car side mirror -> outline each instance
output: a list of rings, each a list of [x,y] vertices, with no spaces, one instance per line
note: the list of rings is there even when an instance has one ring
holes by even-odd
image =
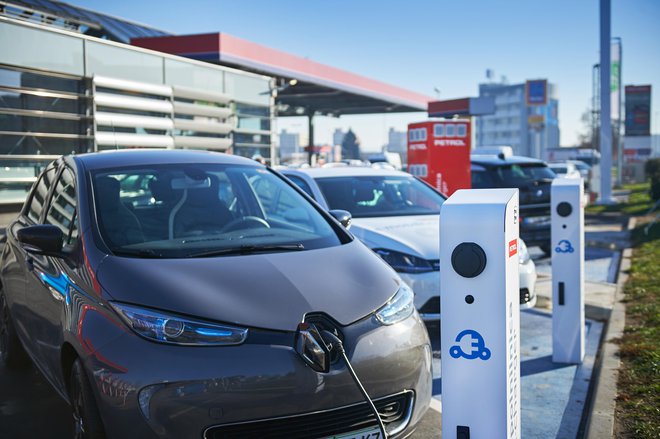
[[[63,232],[56,226],[48,224],[36,225],[26,227],[18,230],[17,235],[18,240],[27,252],[36,254],[59,257],[63,256],[62,250],[63,244]]]
[[[335,209],[334,210],[330,210],[329,213],[347,229],[349,229],[351,224],[352,217],[351,213],[345,210]]]

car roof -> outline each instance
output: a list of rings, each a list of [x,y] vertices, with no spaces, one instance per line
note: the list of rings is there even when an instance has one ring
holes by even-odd
[[[534,164],[545,165],[545,162],[541,160],[529,157],[517,156],[512,156],[501,158],[495,155],[471,155],[471,163],[489,167],[498,166],[517,164]]]
[[[145,165],[171,164],[213,163],[220,164],[230,164],[254,166],[263,166],[258,163],[247,158],[217,152],[193,150],[137,149],[131,150],[116,150],[85,154],[76,155],[70,157],[75,161],[83,164],[86,169],[90,170],[116,168]]]
[[[302,168],[292,169],[297,173],[304,173],[313,178],[336,177],[374,176],[386,176],[413,177],[409,174],[405,172],[390,169],[380,168],[349,166],[342,167],[316,168]],[[288,171],[283,169],[284,173]]]

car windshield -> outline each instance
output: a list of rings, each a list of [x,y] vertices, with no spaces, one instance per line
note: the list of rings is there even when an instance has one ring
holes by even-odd
[[[500,166],[493,168],[494,178],[500,187],[525,187],[539,181],[547,180],[548,182],[556,177],[555,173],[548,167],[542,164],[514,164],[512,165]]]
[[[328,204],[330,209],[341,209],[349,211],[354,218],[373,217],[419,215],[439,214],[441,204],[445,201],[444,197],[425,184],[411,177],[387,176],[344,176],[320,178],[316,180]]]
[[[555,173],[560,174],[566,174],[567,172],[567,167],[565,166],[552,166],[551,168]]]
[[[151,258],[180,258],[238,254],[308,250],[339,245],[345,241],[319,211],[294,189],[270,171],[259,167],[222,164],[188,164],[184,165],[158,165],[97,171],[92,176],[95,209],[99,232],[104,242],[113,253],[120,256]]]

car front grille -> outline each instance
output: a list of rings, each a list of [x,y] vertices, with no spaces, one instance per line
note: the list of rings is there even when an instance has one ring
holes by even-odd
[[[264,420],[209,427],[203,436],[207,439],[264,438],[308,439],[321,438],[377,426],[377,422],[366,401],[341,408],[299,415]],[[413,396],[413,391],[406,391],[395,395],[375,400],[374,403],[390,435],[400,432],[408,423],[412,412]]]

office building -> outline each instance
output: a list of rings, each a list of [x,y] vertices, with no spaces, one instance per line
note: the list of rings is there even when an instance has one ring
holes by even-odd
[[[481,147],[506,145],[512,147],[514,154],[539,158],[543,158],[547,149],[559,147],[558,102],[556,86],[543,80],[517,84],[495,83],[479,84],[479,97],[490,96],[494,97],[496,109],[495,114],[476,117],[476,134],[475,139],[477,148]],[[526,88],[530,83],[533,87],[537,84],[541,85],[543,97],[536,100],[530,99],[529,88],[526,93]]]
[[[280,160],[285,161],[292,157],[296,154],[300,153],[300,134],[287,132],[284,128],[279,134]]]

